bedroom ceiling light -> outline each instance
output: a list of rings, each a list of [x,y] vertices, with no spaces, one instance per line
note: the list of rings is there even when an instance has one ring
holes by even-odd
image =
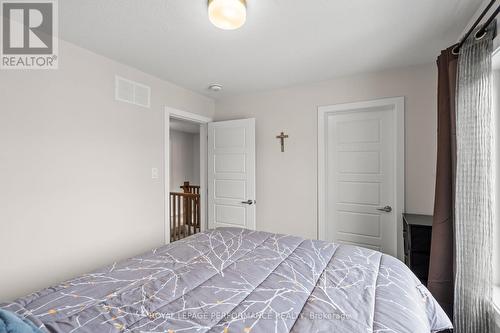
[[[208,15],[211,22],[217,27],[224,30],[234,30],[239,28],[245,23],[246,19],[246,0],[208,0]]]

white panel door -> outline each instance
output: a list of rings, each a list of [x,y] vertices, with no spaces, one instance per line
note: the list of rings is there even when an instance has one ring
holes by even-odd
[[[208,222],[209,228],[226,227],[241,227],[255,230],[256,226],[255,215],[256,210],[255,181],[255,119],[238,120],[208,123]]]
[[[397,252],[397,215],[394,209],[396,197],[395,192],[396,172],[395,168],[396,154],[396,120],[393,106],[366,108],[346,112],[332,113],[327,116],[326,173],[327,181],[326,200],[327,204],[326,233],[329,241],[356,245],[381,251],[396,256]]]

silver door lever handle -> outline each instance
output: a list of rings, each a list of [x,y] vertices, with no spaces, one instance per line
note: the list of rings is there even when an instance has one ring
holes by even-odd
[[[252,205],[253,204],[253,200],[249,200],[241,202],[243,204]]]
[[[392,207],[390,206],[386,206],[382,208],[377,208],[377,210],[389,213],[392,212]]]

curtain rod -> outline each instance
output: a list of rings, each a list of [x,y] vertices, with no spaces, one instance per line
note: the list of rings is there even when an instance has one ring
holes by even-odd
[[[477,19],[461,40],[455,46],[452,51],[453,54],[458,54],[460,49],[467,39],[472,33],[489,11],[496,1],[497,0],[491,0],[487,6],[481,13]],[[499,13],[500,11],[500,4],[493,13],[477,32],[476,31],[475,37],[479,39],[485,35],[486,29]]]

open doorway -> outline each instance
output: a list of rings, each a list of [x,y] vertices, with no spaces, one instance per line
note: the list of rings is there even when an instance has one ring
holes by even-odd
[[[200,232],[201,228],[201,212],[200,207],[201,203],[200,182],[200,125],[194,122],[170,117],[170,126],[169,140],[170,148],[170,217],[171,221],[170,226],[170,241],[172,242]]]
[[[165,243],[173,242],[198,232],[202,232],[208,228],[227,227],[240,227],[256,230],[255,167],[255,119],[244,119],[216,122],[212,122],[211,118],[171,108],[165,107],[164,134],[165,154],[164,158],[165,228]],[[199,145],[195,142],[199,139]]]
[[[207,124],[213,119],[166,107],[165,112],[165,122],[164,126],[165,140],[165,236],[165,243],[170,243],[200,232],[206,230],[206,179],[207,171],[206,167],[207,135]]]

